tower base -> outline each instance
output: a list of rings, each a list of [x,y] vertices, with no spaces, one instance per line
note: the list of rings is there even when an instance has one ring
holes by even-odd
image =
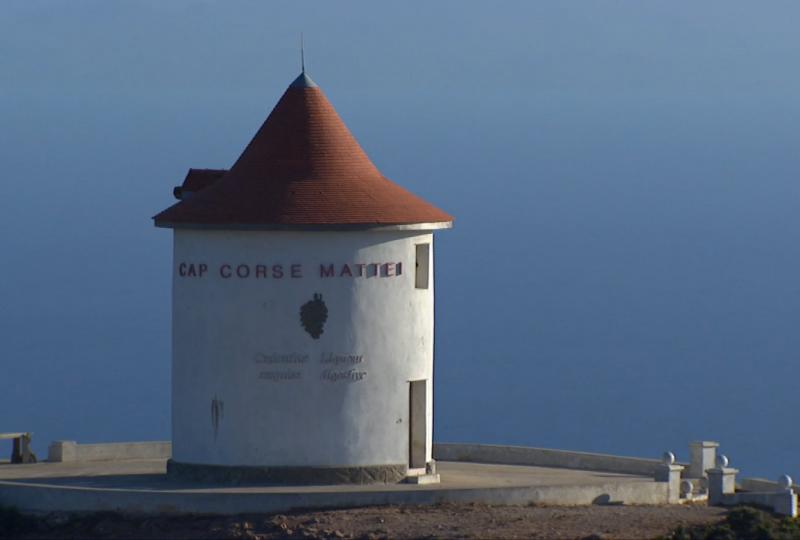
[[[351,467],[277,466],[231,466],[184,463],[169,459],[167,463],[167,475],[171,478],[184,481],[237,484],[308,485],[399,483],[405,479],[408,469],[407,465],[383,465]]]

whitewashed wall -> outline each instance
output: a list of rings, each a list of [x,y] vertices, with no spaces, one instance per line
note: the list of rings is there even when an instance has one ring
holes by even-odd
[[[428,289],[415,289],[415,244],[432,242],[432,233],[416,231],[340,232],[213,231],[180,229],[174,230],[173,295],[173,385],[172,402],[173,459],[183,463],[264,466],[358,466],[408,463],[408,380],[428,379],[427,437],[429,462],[432,443],[433,278]],[[329,310],[323,333],[316,340],[301,326],[300,309],[318,293]],[[402,263],[401,276],[338,277],[343,263]],[[283,265],[283,279],[254,277],[255,265]],[[329,354],[362,356],[362,362],[334,367],[321,363]],[[324,370],[348,371],[365,372],[359,380],[325,380]],[[306,362],[290,364],[277,362],[270,355],[308,356]],[[336,266],[337,277],[320,277],[320,264]],[[235,272],[240,263],[250,266],[250,277],[240,278]],[[299,378],[274,380],[277,373],[300,372]],[[302,266],[302,277],[290,277],[292,264]],[[229,264],[231,277],[223,278],[219,268]]]

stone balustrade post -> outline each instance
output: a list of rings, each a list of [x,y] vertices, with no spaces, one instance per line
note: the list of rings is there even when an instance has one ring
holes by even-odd
[[[680,501],[681,495],[681,473],[685,467],[675,464],[675,456],[670,452],[665,452],[662,459],[662,463],[657,466],[655,473],[655,482],[667,482],[667,503],[676,503]]]
[[[705,479],[707,470],[715,467],[717,449],[720,443],[712,441],[694,441],[689,444],[690,458],[690,464],[685,475],[687,478],[700,479]]]
[[[64,462],[75,461],[77,458],[77,445],[76,441],[53,441],[48,449],[48,462]]]
[[[735,479],[736,475],[739,471],[737,469],[728,467],[729,462],[726,456],[720,454],[716,461],[716,467],[707,470],[708,478],[708,501],[710,505],[722,505],[726,495],[735,494]]]
[[[778,479],[779,491],[773,498],[773,509],[776,513],[794,518],[798,516],[798,502],[797,495],[794,491],[792,485],[792,478],[787,475],[783,475]]]

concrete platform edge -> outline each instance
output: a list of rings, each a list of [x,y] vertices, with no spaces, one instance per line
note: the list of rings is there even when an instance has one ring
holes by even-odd
[[[424,489],[409,491],[386,491],[319,493],[202,493],[156,492],[136,490],[107,490],[28,484],[2,481],[0,485],[0,504],[15,507],[26,513],[115,511],[126,513],[159,513],[168,514],[191,513],[214,514],[262,513],[285,512],[291,510],[410,504],[433,504],[447,502],[475,502],[500,505],[551,504],[568,505],[610,504],[664,504],[667,499],[667,485],[663,483],[645,483],[633,484],[615,483],[580,486],[542,486],[499,488],[449,489]]]

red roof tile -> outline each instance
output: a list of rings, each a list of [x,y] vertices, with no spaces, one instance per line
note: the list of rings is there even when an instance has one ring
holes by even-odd
[[[216,179],[213,174],[199,173],[197,185],[208,184],[187,197],[154,217],[155,225],[165,227],[204,226],[234,227],[321,228],[340,226],[380,226],[427,223],[450,223],[452,217],[384,177],[372,163],[342,121],[321,90],[303,73],[287,90],[232,168]],[[191,170],[183,186],[188,184],[195,170]]]

